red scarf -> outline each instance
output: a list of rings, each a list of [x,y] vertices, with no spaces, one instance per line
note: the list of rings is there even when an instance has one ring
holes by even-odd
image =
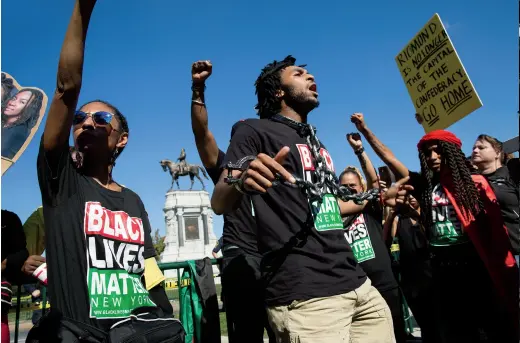
[[[514,257],[511,251],[511,246],[507,230],[504,224],[499,205],[495,193],[485,178],[480,175],[473,175],[472,177],[478,190],[483,203],[485,216],[481,217],[479,221],[475,219],[472,213],[462,208],[457,204],[453,195],[454,189],[451,177],[441,177],[441,184],[461,223],[464,230],[473,244],[484,264],[492,280],[498,294],[510,313],[516,327],[518,328],[518,293],[519,271]]]
[[[483,203],[485,216],[481,216],[478,221],[468,209],[460,207],[453,195],[454,189],[452,176],[448,173],[441,173],[440,182],[461,223],[464,231],[468,236],[484,264],[499,296],[509,312],[514,326],[518,330],[518,306],[519,296],[518,292],[519,270],[511,250],[511,246],[507,230],[504,224],[499,205],[495,193],[485,178],[480,175],[472,175],[476,187],[479,192],[479,196]],[[418,144],[418,149],[421,150],[424,144],[429,141],[442,141],[453,144],[459,148],[463,147],[461,140],[451,132],[443,130],[434,130],[422,137]]]

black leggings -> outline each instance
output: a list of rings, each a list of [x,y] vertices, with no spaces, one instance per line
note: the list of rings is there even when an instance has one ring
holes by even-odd
[[[252,255],[246,254],[241,250],[237,248],[225,252],[222,265],[222,289],[225,295],[227,315],[232,324],[233,329],[233,333],[230,333],[230,342],[234,342],[263,343],[264,327],[269,335],[270,342],[275,342],[275,337],[268,323],[267,314],[264,299],[264,290],[261,277],[260,268],[260,258]]]

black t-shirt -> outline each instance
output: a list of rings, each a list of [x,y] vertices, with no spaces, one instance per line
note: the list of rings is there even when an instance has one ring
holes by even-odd
[[[381,292],[397,288],[398,286],[393,273],[389,251],[385,245],[383,238],[382,217],[382,209],[379,203],[379,198],[368,203],[362,213],[344,219],[345,229],[345,237],[353,251],[356,259],[372,282],[372,285]]]
[[[496,196],[501,209],[502,217],[507,228],[510,240],[514,254],[520,254],[520,233],[519,210],[519,191],[516,184],[512,179],[509,174],[508,168],[506,166],[499,168],[492,174],[483,175],[488,181],[492,187]]]
[[[256,229],[256,224],[253,213],[251,197],[244,196],[237,209],[232,213],[224,215],[223,242],[222,240],[223,246],[236,246],[243,250],[246,253],[260,257],[257,246]],[[207,171],[214,184],[217,183],[224,167],[225,153],[219,149],[219,154],[216,168],[207,169]]]
[[[413,224],[409,217],[399,216],[399,219],[396,232],[396,236],[399,244],[399,262],[401,278],[401,286],[408,291],[415,291],[423,289],[427,289],[432,277],[431,271],[430,256],[426,235],[418,223]]]
[[[510,176],[507,167],[500,167],[495,173],[484,175],[493,189],[499,203],[504,223],[508,231],[513,253],[518,255],[520,252],[520,233],[519,210],[519,191],[515,182]],[[421,174],[414,172],[410,172],[410,178],[409,183],[414,187],[414,191],[411,193],[418,199],[420,199],[422,189]]]
[[[356,261],[343,233],[341,218],[339,218],[340,229],[318,231],[313,227],[309,227],[308,223],[312,216],[310,205],[306,196],[300,189],[281,185],[269,189],[266,194],[252,196],[257,226],[258,248],[263,257],[262,270],[266,284],[266,301],[269,306],[286,305],[295,300],[305,300],[336,295],[351,291],[360,286],[366,279],[366,275]],[[262,152],[272,157],[284,146],[290,147],[290,152],[283,165],[288,172],[298,177],[308,179],[312,176],[313,165],[309,148],[304,137],[300,136],[295,130],[284,124],[266,119],[249,119],[242,122],[237,123],[226,156],[225,164],[230,161],[234,163],[246,156],[255,156]],[[300,232],[307,232],[301,244],[293,245],[287,253],[280,254],[279,250]],[[334,169],[332,160],[328,152],[323,147],[320,151],[330,169]],[[331,202],[326,203],[333,207],[338,205]],[[266,275],[266,268],[271,268],[270,273]],[[271,264],[274,259],[277,263]]]
[[[67,145],[63,145],[60,158],[55,167],[48,163],[41,143],[38,159],[38,175],[43,204],[44,218],[46,225],[46,257],[48,265],[48,288],[53,308],[58,310],[66,317],[107,330],[116,322],[129,316],[131,311],[136,308],[155,305],[143,283],[144,260],[156,255],[151,238],[151,229],[146,211],[139,196],[125,187],[121,192],[112,191],[103,187],[93,179],[82,174],[75,168]],[[156,304],[166,309],[168,304]]]

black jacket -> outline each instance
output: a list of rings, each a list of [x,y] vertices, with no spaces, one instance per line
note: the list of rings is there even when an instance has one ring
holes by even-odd
[[[6,268],[2,273],[2,280],[6,280],[13,284],[19,284],[24,280],[28,280],[21,271],[22,266],[29,256],[26,246],[26,240],[21,220],[15,213],[5,210],[1,210],[1,222],[2,228],[1,235],[1,261],[7,259]]]

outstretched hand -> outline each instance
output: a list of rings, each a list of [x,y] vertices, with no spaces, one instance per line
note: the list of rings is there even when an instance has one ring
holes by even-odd
[[[409,175],[399,180],[392,185],[386,192],[382,193],[382,197],[385,205],[389,206],[394,207],[398,204],[403,204],[406,200],[408,193],[414,189],[413,186],[405,184],[409,181]]]
[[[278,175],[279,175],[286,181],[294,184],[296,181],[292,175],[282,166],[290,151],[290,147],[283,147],[276,155],[274,158],[262,153],[258,155],[256,159],[251,162],[247,170],[244,171],[241,176],[244,190],[250,192],[255,192],[266,193],[268,188],[272,187],[273,183],[272,182],[276,180]]]
[[[195,83],[203,83],[209,78],[212,73],[212,65],[210,61],[206,60],[207,61],[198,61],[193,63],[192,66],[192,81]]]

